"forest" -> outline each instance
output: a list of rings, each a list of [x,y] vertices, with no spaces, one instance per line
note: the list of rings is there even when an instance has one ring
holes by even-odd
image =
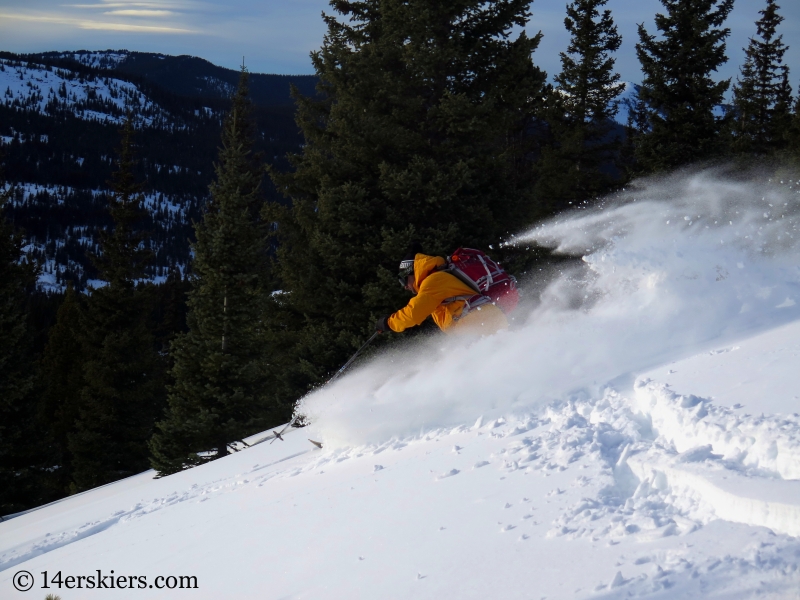
[[[22,56],[0,53],[3,70],[21,81],[35,68],[62,83],[49,88],[28,80],[24,101],[9,86],[0,107],[2,186],[0,240],[0,516],[9,515],[153,468],[159,478],[228,455],[244,437],[289,421],[298,398],[326,382],[373,333],[375,320],[402,307],[409,297],[397,284],[397,265],[413,241],[431,255],[445,255],[462,246],[483,249],[519,278],[556,259],[543,249],[506,244],[513,234],[561,211],[582,210],[640,177],[712,165],[735,172],[739,166],[761,164],[767,173],[794,173],[800,162],[800,96],[793,93],[778,3],[765,0],[735,81],[714,78],[726,60],[727,19],[734,0],[664,0],[653,31],[639,25],[636,49],[642,76],[631,100],[614,66],[621,39],[605,0],[571,0],[563,22],[571,37],[558,73],[548,74],[536,65],[537,36],[511,33],[532,19],[528,0],[440,3],[425,0],[336,0],[322,46],[312,54],[315,77],[298,78],[212,71],[199,59],[153,60],[151,55],[132,53],[127,60],[88,63],[56,53]],[[379,335],[374,351],[398,341],[399,335]],[[438,335],[426,323],[403,335]],[[625,124],[616,121],[623,100],[629,116]]]

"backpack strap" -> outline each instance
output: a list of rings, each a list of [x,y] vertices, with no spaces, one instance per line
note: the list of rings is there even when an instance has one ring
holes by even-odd
[[[480,288],[452,262],[450,257],[448,255],[446,264],[436,267],[435,271],[444,272],[454,276],[468,287],[473,289],[478,295],[482,294]],[[491,281],[491,274],[490,276],[489,275]],[[485,268],[485,263],[483,263]]]
[[[483,256],[478,253],[477,258],[479,259],[487,274],[487,279],[488,283],[487,287],[491,287],[494,282],[491,271],[488,266]]]
[[[480,294],[477,294],[469,296],[456,296],[448,298],[442,301],[443,305],[459,301],[464,301],[464,307],[459,315],[453,317],[453,321],[458,321],[467,315],[471,309],[476,308],[492,301],[490,297]]]

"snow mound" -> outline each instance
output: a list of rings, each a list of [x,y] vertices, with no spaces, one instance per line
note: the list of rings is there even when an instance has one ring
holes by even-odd
[[[736,463],[743,469],[750,469],[787,480],[800,480],[800,415],[762,415],[758,417],[737,414],[734,410],[713,404],[710,400],[691,395],[682,395],[671,391],[665,385],[645,381],[637,382],[635,395],[640,411],[650,416],[654,430],[678,452],[688,452],[699,447],[708,448],[709,456],[713,453],[732,464]],[[800,323],[794,323],[794,329],[800,333]]]

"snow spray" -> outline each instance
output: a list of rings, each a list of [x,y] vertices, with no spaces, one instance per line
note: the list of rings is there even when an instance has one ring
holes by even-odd
[[[707,169],[634,182],[621,192],[589,206],[561,214],[511,239],[510,244],[535,244],[581,258],[580,266],[557,273],[535,301],[517,310],[513,329],[480,339],[444,335],[384,353],[335,383],[305,397],[299,406],[328,447],[359,445],[415,436],[506,415],[531,413],[550,402],[597,395],[607,385],[626,388],[638,373],[800,317],[800,181],[725,175],[721,169]]]

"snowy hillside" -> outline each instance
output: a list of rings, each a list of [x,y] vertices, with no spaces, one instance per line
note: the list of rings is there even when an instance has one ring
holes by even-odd
[[[16,192],[10,203],[14,220],[26,233],[25,253],[41,266],[38,287],[49,292],[64,292],[68,281],[77,282],[79,289],[90,283],[88,251],[97,252],[98,213],[106,213],[108,176],[114,164],[116,148],[107,150],[107,140],[90,139],[98,134],[98,126],[109,126],[114,146],[118,143],[118,129],[130,111],[136,129],[158,129],[163,137],[168,131],[181,133],[187,129],[183,119],[164,110],[133,83],[104,75],[101,71],[82,72],[18,60],[0,59],[0,104],[16,117],[0,123],[0,150],[8,154],[23,155],[26,165],[34,163],[47,183],[36,183],[22,179],[26,174],[14,168],[5,174],[14,181]],[[155,254],[164,257],[173,248],[166,248],[175,239],[185,240],[191,227],[189,213],[196,210],[204,198],[186,194],[170,196],[152,189],[144,202],[152,218],[154,234],[149,243]],[[111,69],[126,58],[126,53],[84,53],[63,53],[59,58],[71,58],[88,67]],[[186,179],[201,175],[200,171],[173,164],[163,165],[153,160],[149,166],[156,175],[164,175],[159,183],[171,175]],[[159,282],[173,269],[183,271],[186,260],[185,256],[170,256],[171,262],[150,268],[148,280]],[[61,128],[65,121],[73,118],[81,121],[80,129],[67,136]],[[103,180],[103,189],[88,187],[92,180]],[[60,178],[74,185],[54,185]],[[29,131],[17,129],[22,123]],[[203,118],[214,116],[206,111]]]
[[[800,205],[795,182],[735,182],[710,172],[640,183],[595,210],[578,210],[516,238],[515,243],[538,243],[584,255],[584,268],[554,274],[542,294],[529,293],[510,330],[485,339],[437,338],[376,356],[333,384],[305,398],[300,408],[313,424],[213,463],[155,481],[150,471],[0,522],[0,589],[3,598],[43,597],[48,592],[67,598],[523,598],[796,599],[800,588],[800,305]],[[33,583],[33,596],[14,591],[14,584]],[[97,575],[104,577],[104,590],[76,591],[97,586]],[[44,571],[51,587],[42,590]]]
[[[76,222],[62,229],[61,236],[42,239],[29,235],[22,249],[28,260],[36,261],[41,267],[38,279],[38,288],[49,292],[64,293],[67,285],[67,273],[87,277],[86,265],[71,258],[76,255],[75,248],[80,248],[83,256],[88,252],[99,254],[100,248],[89,222],[95,215],[87,211],[82,222]],[[37,210],[47,211],[55,207],[81,214],[80,210],[73,210],[80,195],[88,196],[94,206],[106,206],[111,190],[77,190],[67,186],[53,186],[34,184],[17,184],[9,205],[19,211],[33,212]],[[190,211],[197,210],[197,200],[189,198],[173,198],[160,193],[143,194],[143,207],[149,214],[156,230],[161,234],[148,241],[148,246],[155,254],[165,252],[164,238],[192,225]],[[169,270],[156,267],[147,280],[160,283],[166,280]],[[183,273],[187,265],[174,261],[171,267]],[[87,283],[96,287],[105,283],[95,279],[87,279]],[[180,167],[164,167],[164,169],[180,169]]]
[[[108,50],[101,52],[83,51],[54,53],[60,58],[64,58],[74,60],[84,65],[95,68],[104,69],[113,69],[128,59],[130,53],[124,50],[116,51],[117,52]]]
[[[219,146],[221,122],[240,74],[195,57],[121,51],[46,52],[34,55],[5,54],[0,61],[0,152],[4,157],[4,177],[19,190],[5,214],[24,234],[29,257],[43,266],[38,288],[50,291],[63,290],[69,281],[80,291],[99,275],[86,251],[98,244],[100,231],[111,225],[105,196],[119,150],[120,126],[129,110],[135,127],[136,178],[147,193],[147,205],[152,221],[147,228],[155,258],[146,268],[147,279],[158,282],[168,273],[182,272],[190,259],[189,241],[193,234],[191,220],[198,219],[207,199]],[[309,76],[251,75],[251,92],[255,105],[256,151],[285,167],[287,154],[299,150],[302,136],[295,125],[289,92],[291,84],[313,95],[316,78]],[[266,197],[275,198],[277,194],[266,177],[263,189]]]
[[[82,76],[70,71],[33,65],[27,62],[0,59],[0,90],[4,105],[24,109],[33,109],[42,114],[53,115],[63,111],[68,111],[80,118],[119,125],[123,122],[127,109],[133,112],[137,126],[153,126],[168,127],[172,120],[171,116],[146,96],[132,83],[108,77]]]

